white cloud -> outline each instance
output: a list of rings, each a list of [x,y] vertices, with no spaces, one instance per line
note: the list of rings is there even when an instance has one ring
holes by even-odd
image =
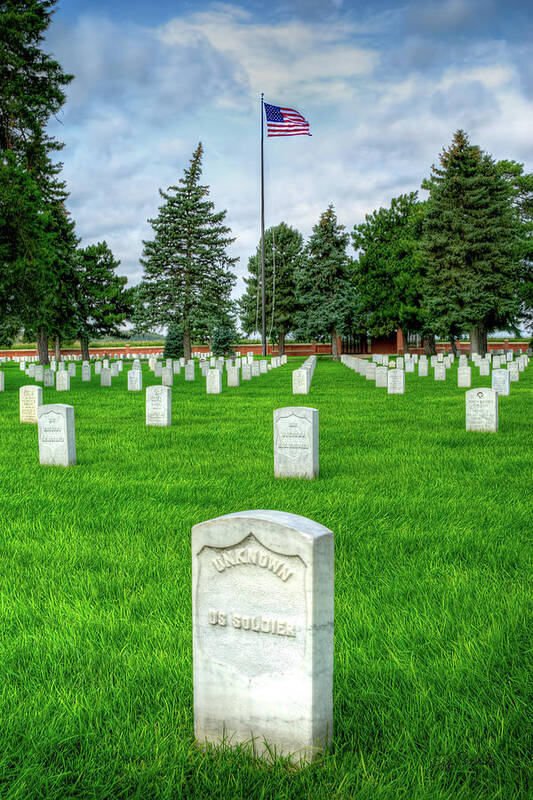
[[[237,238],[231,252],[242,259],[237,269],[241,278],[259,237],[259,95],[299,108],[311,120],[312,138],[267,140],[267,226],[283,220],[308,235],[323,210],[333,201],[339,218],[349,230],[373,210],[400,193],[416,190],[458,127],[466,127],[472,141],[499,158],[516,158],[533,171],[533,147],[525,121],[533,117],[533,106],[525,94],[510,48],[490,40],[465,49],[462,59],[450,58],[426,71],[413,65],[395,70],[387,60],[390,40],[377,38],[381,24],[388,35],[398,22],[397,14],[384,13],[369,20],[260,23],[244,9],[218,5],[201,13],[192,13],[151,28],[119,24],[105,18],[81,17],[72,29],[57,27],[49,43],[65,69],[76,75],[63,116],[63,125],[54,124],[54,133],[68,145],[61,155],[71,194],[70,207],[85,244],[105,238],[133,284],[141,278],[142,240],[152,237],[147,219],[156,215],[160,200],[158,189],[176,183],[200,138],[205,146],[204,177],[217,208],[228,208],[227,220]],[[373,45],[360,45],[361,32]]]

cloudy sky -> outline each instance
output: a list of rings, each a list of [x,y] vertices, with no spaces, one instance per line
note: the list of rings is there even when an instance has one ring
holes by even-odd
[[[348,229],[398,194],[416,190],[457,128],[466,128],[471,141],[498,158],[512,158],[533,172],[533,56],[533,5],[529,0],[282,0],[223,3],[166,0],[60,0],[45,46],[75,78],[68,89],[68,101],[50,129],[66,146],[61,156],[71,196],[69,205],[84,245],[105,239],[121,262],[120,270],[133,285],[141,279],[142,239],[152,238],[148,219],[157,214],[160,198],[157,190],[176,183],[200,139],[205,149],[203,182],[210,185],[215,207],[228,209],[227,219],[236,238],[232,254],[240,257],[236,295],[242,292],[248,257],[254,251],[260,234],[259,177],[260,92],[270,103],[298,108],[310,122],[312,137],[265,139],[266,226],[285,221],[306,235],[330,202]]]

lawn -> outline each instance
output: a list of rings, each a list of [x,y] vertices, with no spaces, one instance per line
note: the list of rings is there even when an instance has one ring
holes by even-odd
[[[341,364],[319,358],[308,397],[291,395],[291,370],[304,359],[291,359],[289,364],[236,387],[208,396],[199,369],[194,384],[174,376],[171,428],[145,427],[145,392],[128,392],[126,370],[107,388],[81,382],[81,365],[68,393],[43,387],[43,403],[66,402],[75,406],[77,467],[39,467],[36,426],[18,422],[18,387],[34,383],[14,365],[2,365],[7,390],[0,395],[1,464],[0,681],[0,799],[9,800],[224,798],[254,800],[306,798],[511,800],[531,797],[531,710],[533,366],[529,366],[500,402],[498,434],[466,433],[464,390],[457,388],[457,364],[450,369],[445,383],[407,373],[405,395],[388,395]],[[195,523],[240,509],[274,509],[301,514],[325,525],[335,533],[334,742],[331,751],[313,765],[297,771],[282,761],[267,766],[238,751],[200,751],[193,738],[190,529]],[[273,478],[272,410],[287,405],[307,405],[320,410],[320,478],[314,482]],[[144,386],[161,382],[143,365]],[[490,386],[473,367],[473,386]]]

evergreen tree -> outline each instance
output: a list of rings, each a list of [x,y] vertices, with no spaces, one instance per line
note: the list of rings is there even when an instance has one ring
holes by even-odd
[[[426,264],[426,277],[424,283],[425,312],[438,333],[448,335],[454,331],[471,330],[471,348],[483,354],[486,349],[487,332],[496,329],[504,329],[517,319],[519,310],[518,289],[520,269],[516,249],[518,229],[507,186],[491,157],[470,143],[465,133],[459,129],[454,136],[451,146],[440,154],[440,168],[433,166],[430,179],[422,184],[429,191],[421,243],[421,254]]]
[[[77,336],[79,337],[83,359],[89,359],[89,342],[91,338],[107,335],[112,336],[121,336],[120,326],[131,313],[130,295],[125,288],[128,278],[115,274],[120,262],[116,260],[106,242],[103,241],[78,250],[78,263],[77,270],[79,285],[79,296],[77,314]]]
[[[358,299],[358,310],[361,332],[366,331],[372,336],[389,336],[400,327],[404,335],[404,349],[408,350],[406,338],[406,332],[420,333],[426,336],[431,333],[426,327],[421,308],[422,275],[422,261],[416,257],[424,204],[418,202],[416,191],[393,199],[389,208],[381,208],[366,217],[365,223],[355,226],[352,235],[353,246],[360,251],[354,265],[354,273]]]
[[[74,333],[78,284],[76,270],[76,249],[78,241],[75,234],[74,223],[70,220],[62,203],[57,203],[45,205],[45,211],[41,212],[42,232],[44,243],[37,251],[29,254],[19,278],[21,282],[20,287],[26,306],[18,311],[27,338],[36,339],[40,363],[49,364],[48,347],[49,337],[60,333],[71,337]]]
[[[296,290],[296,270],[301,265],[303,249],[303,239],[300,233],[282,221],[281,223],[265,231],[265,313],[271,340],[278,342],[279,353],[283,354],[286,335],[295,328],[295,315],[299,308]],[[261,243],[259,243],[255,254],[249,258],[248,265],[249,278],[245,278],[246,292],[238,301],[239,312],[242,328],[247,335],[259,330],[261,314]]]
[[[164,358],[181,358],[184,356],[183,341],[183,330],[179,324],[174,323],[169,326],[163,354]]]
[[[300,305],[302,309],[297,315],[298,326],[300,335],[319,341],[331,340],[333,360],[338,360],[337,335],[341,336],[350,332],[355,324],[356,301],[351,262],[347,255],[348,234],[344,232],[344,225],[339,225],[332,205],[330,205],[313,229],[312,235],[306,247],[302,265],[297,272],[296,286]]]
[[[63,245],[70,238],[62,218],[61,205],[67,197],[64,183],[58,178],[62,164],[53,164],[50,156],[64,146],[46,133],[46,125],[50,116],[58,112],[65,100],[64,87],[71,81],[72,76],[64,74],[59,64],[41,50],[45,33],[50,23],[55,0],[1,0],[0,5],[0,313],[10,328],[23,326],[37,335],[40,359],[48,360],[48,329],[55,311],[45,306],[47,300],[56,303],[62,291],[66,268]],[[61,253],[56,256],[53,248],[59,243]]]
[[[171,186],[166,193],[159,190],[164,203],[159,209],[158,218],[150,220],[155,233],[154,240],[144,242],[143,258],[144,276],[137,293],[138,301],[134,317],[138,331],[146,330],[151,326],[162,327],[177,323],[182,327],[185,358],[191,358],[191,341],[193,336],[200,339],[209,337],[214,324],[231,310],[230,294],[236,278],[230,269],[238,260],[227,255],[226,248],[235,240],[229,236],[231,230],[223,224],[227,211],[215,212],[213,202],[208,199],[209,187],[200,185],[203,149],[200,143],[194,153],[189,166],[177,186]]]
[[[518,293],[521,305],[520,322],[533,333],[533,173],[524,173],[524,165],[513,161],[505,160],[497,162],[496,167],[499,173],[507,183],[511,201],[516,216],[519,233],[516,243],[516,250],[518,259],[521,266]]]
[[[236,331],[234,326],[229,322],[222,322],[215,325],[212,331],[210,348],[214,356],[225,356],[230,357],[233,353],[233,346],[236,336]]]

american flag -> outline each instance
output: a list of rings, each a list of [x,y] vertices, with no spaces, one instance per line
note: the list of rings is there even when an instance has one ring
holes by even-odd
[[[280,107],[266,103],[264,103],[267,123],[267,133],[268,137],[279,136],[311,135],[309,131],[309,123],[299,112],[292,108]]]

